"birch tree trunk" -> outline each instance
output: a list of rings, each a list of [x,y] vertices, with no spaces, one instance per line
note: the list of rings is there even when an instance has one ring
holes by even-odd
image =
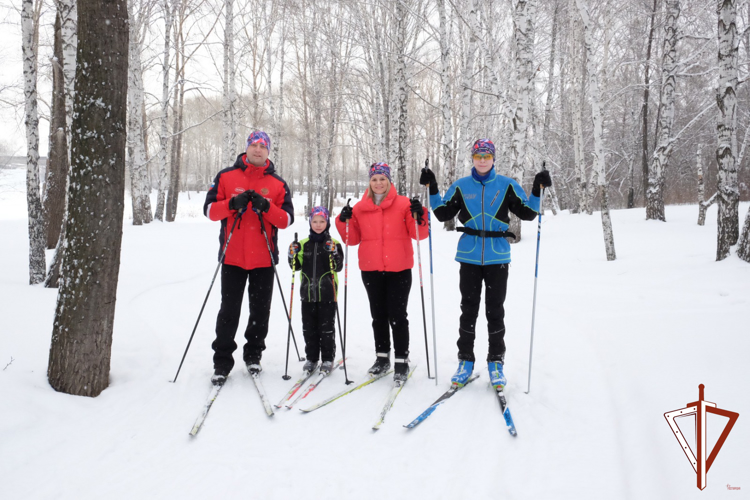
[[[698,202],[699,212],[697,224],[702,227],[705,223],[706,212],[708,207],[705,203],[705,185],[701,157],[701,148],[699,145],[696,155],[696,159],[698,183],[697,189],[698,191]]]
[[[736,0],[718,0],[718,35],[719,49],[718,53],[719,79],[716,99],[719,111],[717,121],[718,146],[716,153],[718,168],[718,222],[717,245],[717,261],[725,259],[730,254],[730,246],[736,244],[739,236],[739,190],[735,155],[737,151],[736,130],[737,114],[737,103],[736,90],[738,83],[738,73],[737,62],[738,42],[736,20]]]
[[[185,1],[181,0],[179,7],[179,16],[176,16],[174,39],[175,65],[175,90],[173,98],[173,127],[170,162],[169,188],[166,203],[166,221],[171,222],[175,221],[180,189],[182,135],[184,92],[184,66],[186,62],[184,51],[183,29],[185,18]]]
[[[76,395],[96,396],[108,386],[113,326],[120,259],[124,194],[126,104],[128,52],[128,13],[126,0],[81,0],[80,5],[77,83],[72,136],[72,151],[66,253],[55,315],[47,375],[51,386],[58,391]]]
[[[396,100],[398,111],[397,126],[398,126],[396,163],[398,183],[398,193],[405,196],[407,192],[407,162],[406,153],[407,131],[407,102],[408,98],[406,76],[406,36],[407,14],[403,1],[396,1],[396,25],[397,35],[396,46],[397,54],[394,86],[397,95]]]
[[[64,214],[68,172],[69,168],[68,158],[67,123],[65,105],[65,91],[63,69],[63,57],[61,27],[61,17],[58,9],[55,20],[54,37],[54,55],[52,59],[52,91],[48,157],[43,206],[46,231],[46,249],[55,248],[60,236],[62,222]]]
[[[569,63],[571,79],[572,125],[575,181],[575,192],[578,203],[576,208],[578,213],[590,213],[587,192],[587,182],[584,149],[583,124],[583,113],[585,81],[583,75],[585,71],[584,56],[581,41],[581,24],[580,17],[577,13],[577,7],[574,0],[570,0],[569,7]]]
[[[24,83],[25,115],[24,121],[26,130],[27,158],[27,174],[26,179],[29,246],[29,284],[40,284],[44,279],[46,271],[45,250],[46,242],[43,212],[40,194],[38,160],[39,162],[39,122],[37,106],[37,55],[35,49],[35,32],[38,27],[35,22],[34,0],[23,0],[21,14],[23,67]]]
[[[162,67],[162,89],[160,123],[160,144],[157,164],[159,169],[158,180],[158,187],[156,208],[154,218],[161,221],[164,221],[165,199],[165,193],[168,187],[169,181],[169,174],[167,160],[168,136],[169,100],[170,88],[169,77],[171,38],[171,31],[173,22],[174,8],[169,0],[163,0],[163,7],[165,18],[165,34]]]
[[[527,144],[529,124],[531,116],[531,97],[533,86],[533,57],[535,0],[517,0],[515,4],[514,17],[514,36],[516,57],[515,61],[516,81],[516,107],[513,119],[513,137],[511,145],[511,163],[510,176],[522,184],[526,165]],[[520,242],[522,237],[522,227],[520,219],[512,215],[509,231],[515,234],[515,239],[511,242]]]
[[[61,19],[61,31],[63,55],[63,66],[65,93],[65,101],[67,132],[67,144],[71,145],[71,128],[73,116],[73,102],[75,94],[76,57],[77,47],[77,4],[76,0],[56,0],[56,4],[60,13]],[[67,151],[68,157],[70,160],[70,150]]]
[[[128,158],[128,165],[131,177],[131,194],[133,217],[133,225],[140,225],[150,223],[152,219],[150,197],[151,188],[148,177],[143,126],[144,88],[141,57],[143,45],[144,28],[150,16],[150,8],[143,12],[143,3],[130,0],[129,5],[129,55],[128,78],[128,131],[127,136]]]
[[[236,78],[234,46],[234,23],[233,0],[225,0],[224,62],[223,73],[223,134],[224,138],[222,152],[222,158],[223,166],[227,167],[234,164],[237,147],[237,129],[236,122],[237,118],[236,101]]]
[[[594,135],[594,169],[596,173],[599,192],[601,200],[601,212],[603,231],[607,260],[612,261],[616,259],[612,224],[608,204],[608,186],[606,180],[606,169],[604,151],[601,104],[596,62],[593,47],[594,42],[591,33],[591,21],[585,0],[575,0],[581,17],[584,39],[584,46],[587,57],[587,69]]]
[[[661,98],[659,114],[659,138],[653,155],[651,167],[648,173],[648,188],[646,192],[646,219],[665,221],[664,198],[664,185],[665,173],[672,150],[673,141],[672,136],[672,127],[674,122],[675,108],[675,95],[677,56],[676,46],[678,41],[677,24],[680,13],[680,7],[679,0],[666,0],[666,17],[662,69],[662,81]]]
[[[451,91],[450,42],[448,34],[448,25],[449,21],[446,14],[446,0],[438,0],[440,31],[441,71],[440,77],[441,83],[440,103],[442,136],[441,145],[442,167],[441,173],[443,192],[447,191],[450,185],[455,181],[456,167],[452,160],[453,155],[452,140]],[[445,228],[449,230],[455,230],[455,219],[445,222]]]
[[[648,138],[649,98],[650,100],[650,70],[652,47],[655,29],[655,19],[658,0],[654,0],[651,17],[644,73],[644,89],[641,114],[642,124],[642,143],[641,147],[642,169],[642,182],[644,193],[644,204],[647,204],[648,181],[649,177],[648,166],[649,168],[648,159],[649,155]]]

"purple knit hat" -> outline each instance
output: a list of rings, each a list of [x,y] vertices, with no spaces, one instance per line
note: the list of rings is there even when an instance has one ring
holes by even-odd
[[[495,157],[495,147],[492,141],[488,139],[479,139],[473,144],[472,149],[472,155],[477,154],[486,154],[488,153]]]
[[[390,182],[392,182],[391,175],[391,170],[389,166],[384,162],[373,163],[370,167],[369,174],[370,179],[374,175],[378,175],[378,174],[386,176]]]
[[[261,131],[254,131],[248,136],[247,140],[246,147],[256,143],[260,143],[265,146],[270,153],[271,145],[271,141],[269,137],[265,132]]]
[[[325,207],[321,206],[316,206],[311,210],[309,219],[312,220],[313,217],[317,215],[321,215],[322,216],[328,221],[330,216],[328,211]]]

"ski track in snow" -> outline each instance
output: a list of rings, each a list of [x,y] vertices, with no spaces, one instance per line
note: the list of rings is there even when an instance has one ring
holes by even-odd
[[[0,170],[0,303],[2,307],[0,370],[0,470],[2,498],[46,499],[215,498],[428,498],[637,499],[746,498],[750,488],[749,399],[740,385],[750,379],[747,313],[750,308],[750,266],[733,256],[718,264],[715,259],[716,207],[709,208],[706,227],[696,226],[697,206],[667,206],[667,223],[645,221],[645,209],[612,211],[617,261],[606,262],[599,214],[544,216],[542,232],[531,392],[526,391],[537,222],[524,223],[523,241],[514,246],[506,303],[508,402],[520,435],[510,438],[489,383],[485,360],[487,335],[484,307],[480,310],[475,351],[480,378],[448,401],[415,430],[402,428],[445,391],[456,364],[457,327],[459,314],[458,265],[453,259],[458,236],[435,226],[434,243],[439,386],[427,379],[417,263],[409,306],[412,361],[420,364],[376,434],[370,431],[390,386],[386,378],[307,415],[299,411],[344,389],[344,371],[337,371],[292,410],[278,409],[274,418],[267,417],[237,351],[237,363],[198,436],[187,436],[210,390],[213,331],[220,300],[218,276],[178,381],[171,383],[216,267],[219,225],[201,217],[203,194],[181,195],[177,222],[134,227],[125,221],[109,388],[95,399],[58,394],[46,382],[46,367],[57,291],[29,285],[24,169]],[[741,415],[708,474],[708,489],[700,493],[695,486],[695,475],[662,415],[696,400],[698,383],[706,384],[706,399]],[[347,365],[350,379],[360,382],[374,358],[369,309],[353,246],[349,253]],[[287,325],[278,290],[274,290],[270,330],[263,359],[263,383],[271,401],[278,401],[302,371],[291,346],[288,382],[283,380]],[[292,276],[283,256],[296,231],[303,237],[309,228],[299,208],[295,225],[279,233],[281,283],[287,303]],[[430,322],[428,241],[422,243],[424,286]],[[301,354],[303,346],[298,293],[293,308],[294,329]],[[712,447],[723,425],[721,417],[710,417],[709,442]],[[237,338],[240,347],[248,313],[244,310]],[[692,440],[692,420],[677,421]],[[749,209],[746,202],[740,205],[741,221]],[[432,357],[432,329],[428,322],[429,347]],[[727,484],[743,488],[727,494]]]

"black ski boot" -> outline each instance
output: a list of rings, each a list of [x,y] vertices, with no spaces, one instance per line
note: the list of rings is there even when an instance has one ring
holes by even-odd
[[[409,362],[408,358],[395,358],[394,377],[394,381],[402,383],[406,381],[408,377],[409,369]]]
[[[226,381],[227,377],[229,373],[229,370],[217,368],[211,378],[211,381],[214,386],[222,386]]]
[[[386,373],[390,369],[391,365],[389,357],[389,353],[377,353],[377,357],[375,362],[372,366],[368,371],[369,374],[374,377]]]

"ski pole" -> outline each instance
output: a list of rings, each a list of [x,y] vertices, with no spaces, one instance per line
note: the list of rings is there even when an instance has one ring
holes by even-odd
[[[296,269],[295,265],[296,261],[296,254],[292,261],[292,280],[290,296],[289,315],[290,322],[288,331],[287,346],[286,351],[285,374],[281,377],[285,380],[291,379],[291,376],[288,375],[288,366],[290,345],[291,335],[291,322],[293,307],[293,300],[295,284],[296,273]],[[295,233],[295,236],[293,244],[297,245],[298,241],[298,233]]]
[[[526,394],[529,394],[530,390],[531,373],[533,350],[534,329],[535,323],[535,313],[537,290],[538,269],[539,259],[540,240],[542,215],[545,189],[542,187],[540,194],[540,207],[538,221],[537,243],[536,252],[535,274],[534,283],[531,330],[530,349],[529,361],[528,380]],[[542,167],[544,170],[544,162]]]
[[[306,359],[299,355],[299,351],[297,345],[291,322],[291,317],[287,308],[283,293],[281,289],[281,285],[275,262],[271,248],[270,243],[264,224],[261,213],[254,209],[253,210],[257,215],[259,219],[261,230],[264,236],[274,272],[287,318],[289,325],[289,332],[294,343],[295,348],[299,361],[303,361]]]
[[[342,348],[346,348],[345,347],[347,336],[347,309],[348,271],[348,260],[349,238],[349,219],[347,219],[346,224],[345,237],[346,241],[345,252],[345,269],[344,292],[344,331],[343,335]],[[347,206],[350,206],[351,197],[347,201]]]
[[[337,289],[335,277],[336,272],[333,254],[332,251],[329,255],[329,260],[331,271],[331,277],[334,295],[334,301],[336,312],[336,316],[339,329],[339,335],[342,353],[343,367],[345,374],[345,384],[348,385],[353,383],[353,381],[349,380],[346,365],[346,360],[345,345],[343,341],[343,336],[337,298]]]
[[[416,214],[413,214],[415,228],[415,232],[417,240],[417,249],[419,273],[420,285],[421,301],[424,331],[425,345],[427,362],[428,380],[433,378],[430,373],[429,352],[428,343],[427,328],[424,295],[424,290],[422,272],[421,255],[419,235],[419,229],[418,218]]]
[[[438,384],[438,368],[436,342],[435,302],[434,293],[433,253],[432,248],[432,241],[430,200],[429,183],[426,188],[426,204],[427,212],[428,234],[430,265],[430,280],[431,302],[432,323],[433,343],[433,354],[435,373],[435,380],[437,386]],[[426,158],[425,163],[425,168],[429,168],[429,158]]]
[[[221,253],[217,267],[215,271],[205,298],[185,350],[175,376],[172,382],[175,383],[179,374],[192,341],[206,304],[218,273],[221,266],[230,241],[234,231],[237,221],[241,219],[244,213],[244,209],[235,219]]]

